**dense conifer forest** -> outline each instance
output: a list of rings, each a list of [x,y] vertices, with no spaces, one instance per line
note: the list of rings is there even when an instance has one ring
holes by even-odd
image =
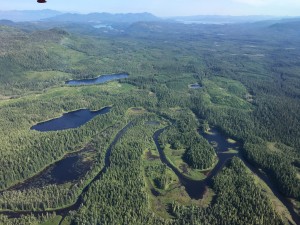
[[[0,224],[52,224],[56,225],[95,224],[263,224],[300,224],[300,32],[294,25],[295,21],[265,21],[253,23],[216,25],[206,24],[184,24],[179,22],[158,20],[153,22],[132,22],[108,24],[98,27],[86,21],[78,23],[52,21],[9,23],[0,20]],[[65,113],[83,109],[98,110],[108,106],[112,109],[106,114],[98,115],[83,125],[72,129],[42,132],[30,128],[34,125],[60,117]],[[128,73],[129,77],[100,84],[69,86],[65,81],[91,78],[118,73]],[[222,149],[221,138],[234,145],[239,148]],[[185,181],[203,187],[203,196],[197,197],[200,189],[188,187]],[[74,178],[57,176],[63,171],[79,174]],[[207,138],[210,134],[215,140],[210,142]],[[63,168],[57,174],[57,168]]]

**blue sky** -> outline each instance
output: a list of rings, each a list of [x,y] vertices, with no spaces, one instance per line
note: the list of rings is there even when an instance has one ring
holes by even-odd
[[[52,9],[62,11],[87,13],[92,12],[108,12],[115,13],[138,12],[149,12],[162,17],[174,16],[199,15],[265,15],[288,16],[300,16],[300,0],[50,0],[45,4],[37,4],[35,0],[0,0],[0,10],[47,9]]]

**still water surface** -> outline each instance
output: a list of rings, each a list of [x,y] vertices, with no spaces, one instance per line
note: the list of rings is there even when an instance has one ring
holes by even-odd
[[[103,75],[99,76],[95,78],[90,79],[72,80],[66,81],[65,84],[72,86],[84,85],[88,85],[104,83],[109,81],[121,79],[127,78],[129,75],[126,73],[119,73],[121,74]]]
[[[88,109],[82,109],[66,113],[61,116],[61,117],[53,119],[40,123],[37,124],[31,127],[32,130],[36,130],[42,132],[52,131],[56,131],[74,128],[77,128],[86,123],[96,116],[108,113],[110,111],[111,107],[106,107],[96,111],[92,111]]]

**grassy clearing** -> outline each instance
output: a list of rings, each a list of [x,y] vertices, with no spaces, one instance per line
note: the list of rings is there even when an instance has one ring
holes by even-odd
[[[150,201],[149,206],[152,212],[153,212],[157,215],[165,219],[171,219],[172,217],[168,212],[167,207],[168,209],[168,207],[165,201],[162,201],[162,199],[152,194],[151,189],[153,188],[149,179],[147,179],[146,183],[149,199],[150,197]]]
[[[71,79],[72,75],[71,74],[58,71],[29,71],[31,72],[27,72],[24,78],[29,79],[27,80],[38,81],[43,81],[55,79],[62,80],[66,80]]]
[[[179,186],[179,181],[177,177],[172,171],[168,169],[167,174],[169,178],[169,183],[166,187],[165,189],[159,189],[155,183],[155,178],[161,176],[155,171],[153,171],[151,176],[147,175],[147,173],[144,174],[144,177],[146,186],[146,190],[150,199],[149,204],[149,208],[156,214],[163,218],[167,219],[172,218],[169,214],[168,212],[168,208],[166,199],[163,199],[163,200],[159,197],[165,195],[168,191],[175,188]],[[150,167],[155,168],[162,165],[162,163],[159,157],[159,154],[156,148],[150,148],[152,149],[147,149],[145,150],[142,158],[144,163],[144,167]],[[168,200],[171,201],[171,199]],[[148,153],[150,152],[151,154]]]
[[[145,173],[144,176],[146,186],[146,190],[150,199],[149,203],[149,207],[152,212],[163,218],[168,219],[174,218],[168,212],[169,205],[175,201],[183,205],[188,205],[192,204],[201,206],[205,206],[209,204],[211,200],[213,195],[213,191],[208,191],[204,199],[200,201],[190,199],[184,188],[180,183],[177,176],[175,174],[171,169],[167,168],[166,174],[168,178],[168,185],[163,189],[159,188],[154,180],[161,175],[158,171],[155,171],[155,169],[163,165],[160,159],[158,150],[153,146],[145,150],[142,157],[143,161],[144,168],[151,167],[151,175]]]
[[[175,79],[171,79],[168,81],[166,81],[166,84],[168,88],[178,91],[186,91],[188,89],[189,85],[193,83],[197,83],[197,81],[193,76],[193,74],[181,74],[179,79],[179,77],[178,77]]]
[[[19,103],[34,100],[39,100],[43,101],[52,100],[55,98],[76,98],[77,103],[86,96],[90,94],[95,94],[99,93],[100,94],[104,92],[108,92],[113,95],[113,94],[117,94],[128,93],[137,89],[132,85],[124,83],[113,82],[109,82],[105,84],[86,86],[71,87],[67,86],[57,87],[49,89],[47,91],[40,93],[35,93],[27,95],[26,96],[14,99],[8,99],[0,101],[0,107],[12,103]]]
[[[227,140],[228,143],[235,144],[237,142],[233,139],[229,138]]]
[[[144,108],[140,107],[131,107],[133,108],[129,108],[126,113],[126,115],[141,115],[147,112]]]
[[[228,151],[221,153],[224,154],[235,154],[239,153],[239,151],[235,149],[229,148]]]
[[[179,181],[175,180],[174,180],[167,190],[166,190],[158,196],[154,196],[151,192],[149,192],[150,200],[150,206],[152,211],[163,218],[169,219],[170,218],[174,218],[168,213],[168,209],[169,205],[173,203],[174,201],[181,205],[186,205],[184,206],[193,205],[200,207],[208,207],[210,204],[215,194],[212,189],[208,189],[205,194],[204,193],[203,199],[197,200],[191,199],[186,192],[183,186],[180,185]]]
[[[133,85],[127,84],[121,84],[117,82],[109,82],[105,84],[87,86],[83,86],[73,87],[65,86],[51,89],[45,94],[47,95],[43,95],[42,98],[50,98],[54,97],[58,95],[65,96],[71,96],[78,95],[78,96],[86,94],[86,95],[91,94],[93,94],[103,92],[108,92],[111,94],[115,94],[126,93],[131,91],[135,89]]]
[[[69,216],[66,216],[63,220],[60,225],[71,225],[71,220]]]
[[[41,225],[59,225],[61,220],[62,220],[62,216],[55,216],[55,217],[45,222],[40,224]]]
[[[13,96],[9,96],[1,95],[0,93],[0,100],[7,100],[11,98]]]
[[[172,170],[168,169],[167,173],[170,178],[170,182],[167,187],[168,188],[163,189],[159,189],[155,184],[152,177],[145,176],[146,189],[150,200],[149,206],[152,212],[163,218],[168,219],[174,218],[168,212],[169,205],[175,201],[182,205],[193,205],[201,207],[207,207],[211,202],[215,193],[210,189],[208,189],[204,196],[202,200],[195,200],[190,198],[186,192],[184,188],[180,183],[177,177]],[[154,159],[147,157],[147,152],[150,150],[146,149],[144,153],[144,158],[143,156],[145,166],[150,165],[154,166],[155,165],[162,165],[162,164],[159,158]],[[152,156],[159,156],[157,150],[151,149]]]
[[[165,146],[164,151],[165,154],[169,161],[183,174],[187,177],[188,177],[194,180],[200,180],[205,179],[206,176],[202,173],[201,174],[201,170],[193,169],[188,166],[189,165],[185,163],[182,158],[186,150],[185,149],[181,149],[177,150],[171,149],[170,145],[169,144]]]
[[[244,98],[247,93],[248,95],[248,92],[246,88],[245,88],[243,84],[237,81],[228,79],[223,77],[215,77],[211,80],[221,88],[225,90],[227,92],[233,95],[236,95],[237,97]]]
[[[212,132],[211,128],[210,128],[204,131],[206,134],[213,135],[216,133]]]
[[[229,107],[246,110],[250,110],[252,109],[252,105],[248,102],[247,101],[246,97],[248,93],[244,86],[240,83],[239,82],[228,79],[222,78],[216,77],[218,78],[212,78],[211,80],[205,79],[203,82],[204,86],[209,94],[209,98],[210,102],[218,106]],[[207,98],[208,96],[204,96]]]
[[[270,152],[279,153],[283,152],[278,148],[276,146],[276,142],[267,142],[267,147]]]
[[[75,50],[68,47],[66,47],[66,42],[71,39],[66,39],[62,42],[64,42],[64,45],[50,44],[48,44],[48,52],[49,50],[52,54],[59,55],[63,60],[66,65],[70,65],[74,68],[79,69],[83,66],[80,66],[80,62],[81,62],[87,58],[87,56],[85,53],[78,51]]]

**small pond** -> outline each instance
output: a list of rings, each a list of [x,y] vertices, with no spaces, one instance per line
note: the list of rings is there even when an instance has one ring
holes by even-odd
[[[85,154],[96,154],[92,150],[88,148],[84,148],[84,149],[77,153],[73,153],[68,155],[61,160],[51,165],[37,175],[27,180],[23,183],[18,184],[11,188],[13,190],[21,190],[33,188],[40,188],[49,185],[54,184],[59,185],[68,182],[75,182],[84,177],[87,172],[93,164],[94,160],[87,160]]]
[[[86,123],[96,116],[108,113],[110,111],[111,107],[106,107],[96,111],[92,111],[88,109],[82,109],[66,113],[61,116],[61,117],[49,120],[49,121],[42,122],[35,125],[31,127],[32,130],[36,130],[41,132],[54,131],[69,129],[73,128],[77,128]]]
[[[198,89],[203,87],[199,84],[197,83],[196,83],[194,84],[190,84],[189,87],[191,89]]]
[[[65,84],[72,86],[84,85],[88,85],[104,83],[109,81],[121,79],[127,78],[129,75],[126,73],[121,73],[119,74],[105,75],[101,75],[95,78],[90,79],[72,80],[66,81]]]

